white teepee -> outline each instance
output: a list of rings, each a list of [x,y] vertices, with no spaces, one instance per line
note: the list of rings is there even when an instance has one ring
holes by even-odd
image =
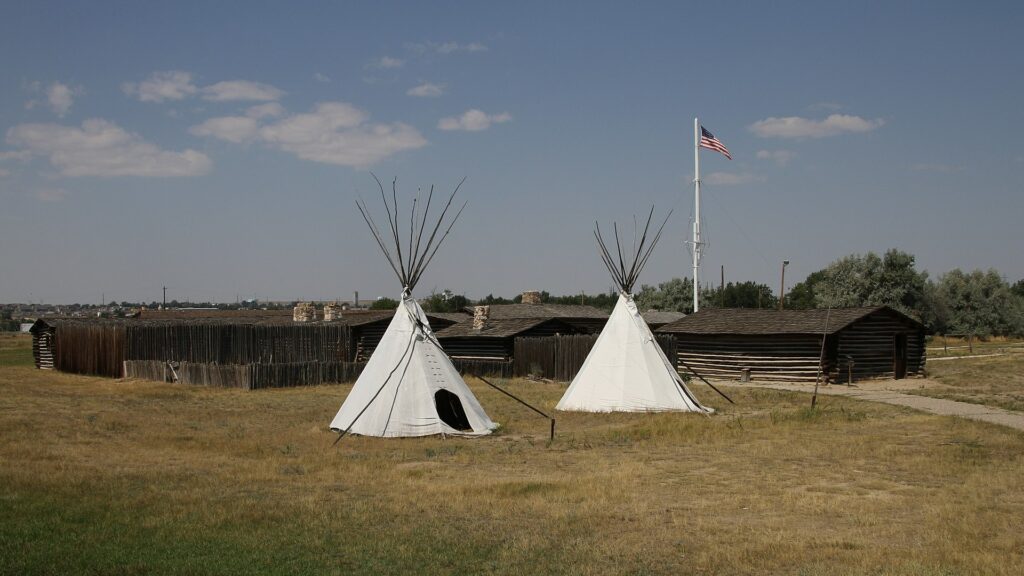
[[[417,302],[408,295],[404,295],[391,323],[344,403],[330,425],[332,429],[368,436],[401,437],[441,434],[480,435],[489,433],[495,426],[434,338],[425,314]]]
[[[594,230],[602,258],[620,289],[620,294],[615,308],[580,370],[557,405],[556,410],[596,412],[688,411],[710,413],[712,409],[702,406],[682,380],[655,339],[653,334],[639,312],[630,292],[640,271],[660,237],[664,222],[645,251],[652,210],[639,245],[634,248],[631,264],[623,258],[616,226],[616,247],[618,251],[618,264],[614,264],[599,230]]]
[[[414,201],[410,217],[408,251],[403,255],[403,244],[399,234],[397,201],[394,192],[390,206],[381,186],[381,192],[389,217],[389,240],[384,239],[363,203],[356,203],[379,245],[404,286],[401,301],[385,333],[330,426],[339,432],[382,437],[406,437],[438,434],[481,435],[490,433],[496,426],[487,415],[435,338],[423,310],[410,294],[423,271],[450,230],[461,211],[455,215],[444,234],[438,238],[437,234],[458,188],[452,194],[429,236],[423,236],[433,192],[431,188],[421,220]],[[394,254],[386,245],[393,245]]]

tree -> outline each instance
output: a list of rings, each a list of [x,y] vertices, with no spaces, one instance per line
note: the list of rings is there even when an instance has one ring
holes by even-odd
[[[432,293],[428,298],[424,300],[422,306],[425,311],[439,313],[446,313],[462,311],[465,307],[469,305],[469,300],[463,295],[456,295],[447,290],[440,293]]]
[[[886,305],[912,316],[922,317],[925,287],[928,273],[916,271],[914,255],[890,248],[882,258],[871,252],[864,255],[854,254],[835,261],[822,271],[823,276],[813,287],[816,307],[846,307]]]
[[[475,303],[478,305],[488,305],[495,304],[493,305],[510,304],[514,301],[501,297],[494,297],[493,294],[487,294],[489,295]]]
[[[802,282],[796,284],[788,291],[785,297],[785,307],[792,309],[809,309],[816,308],[815,287],[824,279],[825,275],[824,270],[820,270],[812,273]]]
[[[1019,280],[1011,286],[1011,290],[1016,296],[1024,298],[1024,279]]]
[[[734,283],[727,283],[724,288],[705,290],[701,291],[702,305],[709,307],[736,308],[772,308],[777,306],[777,299],[773,294],[769,286],[749,281]]]
[[[1020,297],[1015,295],[1006,281],[993,269],[983,272],[978,270],[968,273],[955,269],[941,276],[936,286],[934,296],[945,316],[939,318],[935,329],[946,328],[952,333],[973,334],[982,337],[993,335],[1019,335],[1024,333],[1024,306]]]
[[[654,309],[664,311],[675,311],[687,313],[692,313],[693,291],[693,282],[688,278],[673,278],[665,282],[658,284],[657,288],[647,285],[642,285],[640,290],[635,299],[639,310],[645,310]]]
[[[399,302],[393,299],[385,297],[383,297],[376,300],[371,304],[370,309],[373,310],[393,310],[397,309]]]

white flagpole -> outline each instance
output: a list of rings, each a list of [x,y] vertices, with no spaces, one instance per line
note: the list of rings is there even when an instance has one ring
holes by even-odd
[[[701,250],[700,225],[700,191],[699,158],[700,127],[698,118],[694,119],[694,142],[695,150],[694,154],[695,170],[695,214],[693,226],[693,248],[692,253],[693,263],[693,312],[699,311],[699,282],[698,271],[700,262]]]

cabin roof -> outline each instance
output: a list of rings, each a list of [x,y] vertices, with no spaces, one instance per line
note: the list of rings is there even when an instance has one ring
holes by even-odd
[[[641,314],[645,322],[649,325],[664,325],[678,320],[686,316],[684,313],[672,311],[667,311],[649,310]]]
[[[436,332],[436,337],[440,339],[449,338],[473,338],[477,337],[492,338],[503,338],[512,337],[546,323],[551,322],[564,323],[559,320],[551,318],[517,318],[493,319],[487,320],[482,330],[475,330],[471,319],[453,325]],[[567,329],[571,328],[566,324]]]
[[[658,333],[697,334],[761,335],[776,334],[833,334],[874,313],[883,311],[898,317],[907,322],[921,327],[921,323],[887,306],[848,308],[792,310],[727,308],[719,309],[704,309],[657,329]]]
[[[517,319],[534,318],[543,318],[547,319],[556,318],[578,319],[587,318],[608,318],[608,314],[592,306],[542,303],[538,304],[523,304],[490,304],[489,319],[493,320],[519,318]],[[465,309],[467,313],[472,314],[475,306],[467,306]]]

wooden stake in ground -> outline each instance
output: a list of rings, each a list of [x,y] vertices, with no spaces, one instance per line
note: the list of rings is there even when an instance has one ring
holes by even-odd
[[[811,406],[813,409],[816,405],[816,400],[818,388],[822,373],[822,367],[828,331],[828,325],[830,314],[830,306],[827,310],[825,324],[823,331],[822,344],[819,359],[818,373],[816,379],[814,392],[812,396]]]

